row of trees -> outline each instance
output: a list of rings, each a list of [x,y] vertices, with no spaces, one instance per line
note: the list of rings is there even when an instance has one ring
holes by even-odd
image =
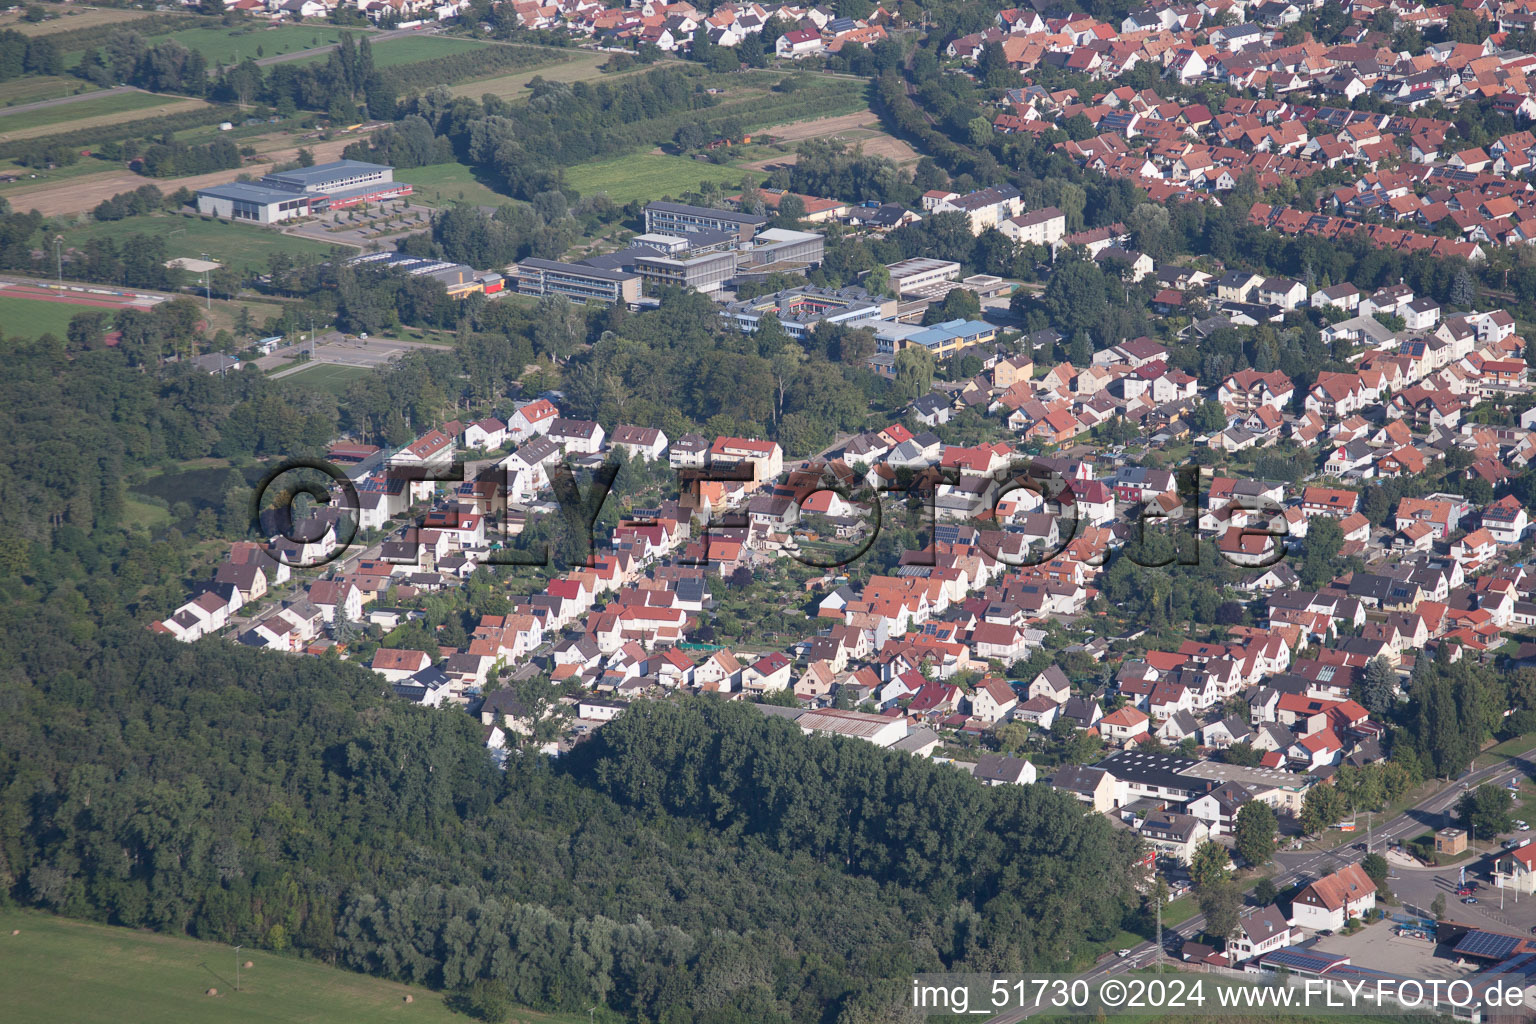
[[[63,67],[63,56],[53,39],[45,35],[29,36],[12,29],[0,30],[0,82],[30,74],[43,75],[58,75]]]

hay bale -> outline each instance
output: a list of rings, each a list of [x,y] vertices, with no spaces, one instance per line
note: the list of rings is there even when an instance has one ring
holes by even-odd
[[[13,929],[11,933],[12,936],[17,936],[21,933],[19,929]]]
[[[247,960],[242,965],[243,969],[250,969],[254,967],[253,961]]]
[[[403,1003],[409,1004],[414,1002],[414,998],[412,994],[407,994],[403,996]]]
[[[205,995],[212,997],[218,995],[218,990],[215,988],[210,988],[206,990]]]

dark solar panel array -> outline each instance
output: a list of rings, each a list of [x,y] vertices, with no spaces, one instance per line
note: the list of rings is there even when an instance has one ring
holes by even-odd
[[[1266,955],[1262,961],[1267,965],[1278,965],[1294,969],[1319,973],[1340,962],[1345,958],[1323,953],[1315,953],[1292,949],[1281,949]]]
[[[1520,937],[1484,931],[1474,930],[1466,934],[1454,949],[1457,954],[1496,959],[1501,959],[1510,955],[1521,941]]]

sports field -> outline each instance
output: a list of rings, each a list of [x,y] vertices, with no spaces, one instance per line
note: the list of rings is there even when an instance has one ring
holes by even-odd
[[[125,1021],[153,1021],[157,1024],[409,1024],[465,1024],[468,1019],[447,1009],[441,994],[257,950],[234,951],[230,946],[72,921],[32,912],[0,912],[0,992],[4,992],[6,1018],[20,1022],[67,1021],[71,1024],[121,1024]],[[541,1024],[586,1024],[589,1015],[550,1015],[516,1009],[512,1020]],[[235,990],[236,963],[253,965],[240,970],[240,991]]]
[[[34,338],[46,333],[51,333],[61,339],[65,338],[69,320],[87,307],[37,299],[21,298],[6,294],[7,289],[0,289],[0,327],[6,336]]]
[[[585,163],[567,169],[565,176],[567,182],[584,196],[605,192],[617,203],[626,203],[633,200],[655,200],[665,195],[678,196],[685,192],[697,190],[701,182],[708,181],[737,186],[748,176],[761,180],[761,175],[728,165],[718,165],[685,157],[653,153],[645,153]]]
[[[371,370],[361,367],[316,362],[296,371],[284,375],[280,378],[283,383],[299,384],[339,396],[345,392],[352,382],[367,375]]]

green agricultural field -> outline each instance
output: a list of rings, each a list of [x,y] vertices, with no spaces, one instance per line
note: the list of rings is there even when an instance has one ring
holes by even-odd
[[[95,222],[64,232],[66,246],[78,246],[93,238],[108,237],[119,240],[130,234],[148,234],[165,237],[168,248],[168,258],[195,257],[207,252],[210,259],[225,262],[241,274],[266,273],[269,255],[279,252],[327,257],[332,247],[320,241],[283,234],[273,229],[197,217],[170,215],[146,215],[113,222]]]
[[[728,165],[718,165],[686,157],[648,153],[625,156],[580,164],[567,169],[565,177],[567,182],[583,196],[605,192],[617,203],[658,199],[665,195],[677,196],[698,189],[701,182],[710,181],[737,187],[745,178],[752,177],[761,180],[761,175]]]
[[[431,205],[451,205],[460,201],[478,205],[497,206],[514,202],[512,198],[496,190],[488,179],[482,180],[474,169],[460,163],[430,165],[397,171],[397,179],[413,184],[414,191],[411,200]]]
[[[369,368],[325,363],[312,363],[299,370],[285,374],[279,378],[283,383],[301,385],[339,396],[343,394],[354,381],[372,372]]]
[[[438,58],[471,52],[489,45],[482,41],[464,38],[426,35],[390,39],[371,46],[375,68],[383,69]],[[299,63],[322,62],[328,59],[328,54],[316,54],[297,59]]]
[[[65,337],[70,319],[78,313],[92,311],[94,307],[7,296],[4,289],[0,289],[0,326],[6,336],[36,337],[49,332],[61,339]]]
[[[12,106],[53,99],[85,92],[96,91],[96,87],[80,79],[67,76],[29,76],[0,84],[0,106]]]
[[[478,101],[488,93],[506,99],[526,98],[529,94],[528,85],[536,77],[553,82],[595,81],[622,77],[648,68],[640,68],[607,77],[600,69],[611,58],[612,54],[584,51],[571,51],[567,57],[551,53],[551,62],[501,76],[480,79],[454,86],[451,91],[455,96],[467,96]]]
[[[0,108],[0,136],[42,126],[55,126],[58,131],[70,130],[71,123],[141,110],[187,99],[140,92],[126,92],[99,96],[59,105],[16,112],[7,112]]]
[[[381,69],[466,53],[483,48],[489,44],[478,40],[450,37],[424,35],[387,40],[372,48],[375,67]]]
[[[254,59],[290,54],[338,42],[345,29],[327,26],[289,25],[272,28],[254,28],[243,26],[232,28],[199,28],[149,38],[151,44],[173,39],[191,49],[201,52],[210,66],[237,63],[247,58]],[[354,36],[367,34],[353,29]]]
[[[230,946],[73,921],[32,912],[0,912],[0,990],[5,993],[7,1017],[17,1021],[67,1021],[71,1024],[120,1024],[125,1020],[152,1020],[160,1024],[350,1024],[465,1024],[468,1019],[449,1010],[442,994],[258,950],[234,951]],[[512,1019],[530,1024],[584,1024],[589,1015],[551,1015],[517,1009]],[[252,963],[240,971],[238,992],[235,988],[236,964]]]
[[[12,160],[0,160],[0,175],[16,177],[11,181],[0,181],[0,196],[11,190],[36,187],[47,184],[55,184],[69,179],[93,175],[115,169],[117,165],[87,158],[67,166],[43,170],[24,167]]]

